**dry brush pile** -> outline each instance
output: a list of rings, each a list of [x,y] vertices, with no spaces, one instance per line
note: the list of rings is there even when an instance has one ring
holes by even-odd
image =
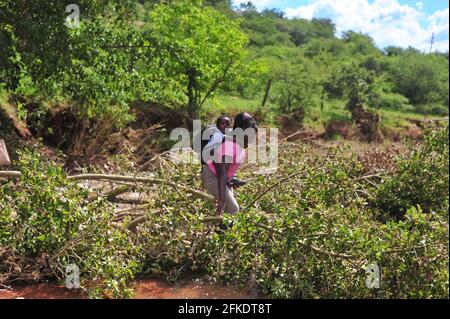
[[[279,147],[279,168],[270,174],[259,171],[258,167],[246,166],[240,177],[250,182],[236,192],[242,210],[235,216],[223,216],[225,223],[233,222],[233,226],[226,231],[218,231],[217,225],[222,219],[214,215],[214,202],[202,189],[199,179],[200,165],[186,164],[178,161],[168,154],[163,154],[145,165],[145,169],[106,175],[94,174],[67,177],[61,169],[29,152],[22,153],[20,178],[0,184],[0,284],[7,285],[16,280],[40,280],[44,278],[64,278],[65,264],[76,263],[81,269],[83,286],[95,295],[130,296],[128,286],[136,276],[155,276],[174,281],[187,271],[196,271],[209,275],[213,280],[241,285],[254,285],[272,297],[333,298],[448,298],[448,123],[431,126],[421,145],[409,153],[386,161],[386,169],[382,169],[383,163],[365,165],[365,161],[339,147],[320,151],[309,145],[286,142]],[[366,266],[374,263],[381,268],[381,284],[379,289],[367,288]],[[80,184],[87,180],[114,186],[100,190],[90,181],[91,190]]]

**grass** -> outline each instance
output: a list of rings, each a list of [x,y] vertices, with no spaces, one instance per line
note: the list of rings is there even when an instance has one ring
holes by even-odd
[[[381,109],[377,110],[381,117],[383,124],[389,127],[406,127],[411,123],[408,119],[420,120],[424,120],[428,118],[437,118],[438,116],[418,114],[418,113],[400,111],[387,109]]]
[[[16,114],[16,107],[10,103],[9,104],[8,97],[8,96],[5,91],[0,90],[0,110],[3,110],[7,115],[11,116],[15,116]]]
[[[210,119],[218,116],[222,114],[230,115],[231,116],[240,112],[247,112],[258,115],[264,118],[263,121],[266,124],[277,125],[277,117],[281,114],[274,103],[268,102],[263,109],[260,105],[262,99],[258,97],[251,99],[244,98],[237,96],[223,95],[219,95],[213,100],[208,100],[205,105],[202,111],[202,117]],[[316,130],[321,131],[329,120],[337,120],[350,121],[350,115],[345,108],[345,101],[332,100],[325,103],[322,111],[320,108],[320,102],[315,103],[314,106],[308,107],[306,111],[305,124]]]
[[[6,91],[0,86],[0,106],[6,104],[8,100],[8,96]]]
[[[213,100],[208,100],[205,105],[202,111],[202,117],[210,119],[218,116],[222,114],[226,114],[231,116],[244,111],[254,114],[261,114],[264,118],[264,123],[269,124],[276,124],[279,113],[273,103],[267,103],[264,109],[260,106],[261,100],[259,97],[252,99],[243,98],[238,96],[223,95],[219,95]],[[320,101],[315,101],[314,105],[307,108],[304,123],[308,126],[318,131],[322,131],[329,120],[351,121],[351,114],[345,108],[346,100],[326,100],[322,111],[320,107]],[[389,128],[403,128],[408,127],[411,123],[410,119],[417,120],[425,120],[431,118],[436,118],[439,116],[425,115],[408,111],[403,111],[387,109],[372,110],[380,114],[382,126]]]
[[[269,102],[263,107],[261,105],[261,99],[258,97],[251,99],[228,95],[218,95],[213,99],[206,101],[201,113],[201,118],[211,119],[223,114],[224,115],[233,116],[238,113],[243,112],[248,112],[261,119],[264,124],[273,125],[275,124],[277,115],[279,115],[274,104]]]
[[[238,113],[244,111],[250,112],[255,111],[258,107],[261,102],[256,99],[248,99],[236,96],[223,95],[219,95],[212,99],[208,100],[205,104],[203,110],[204,114],[218,115],[224,113]]]
[[[345,109],[345,101],[339,100],[328,100],[324,101],[324,105],[323,109],[321,109],[319,100],[311,107],[306,110],[305,120],[305,124],[314,129],[318,131],[322,131],[327,123],[332,120],[335,121],[350,121],[351,119],[350,113]]]

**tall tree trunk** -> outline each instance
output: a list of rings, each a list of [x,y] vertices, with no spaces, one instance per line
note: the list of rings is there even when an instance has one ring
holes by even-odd
[[[320,107],[321,113],[323,113],[324,105],[325,92],[325,88],[322,89],[321,99],[321,103]]]
[[[291,92],[288,92],[288,98],[287,102],[288,106],[288,112],[292,111],[291,110],[291,106],[292,108],[291,103]]]
[[[190,68],[187,73],[188,77],[188,85],[187,89],[188,103],[188,111],[189,115],[193,118],[197,115],[197,101],[195,92],[196,86],[196,82],[195,77],[196,79],[196,73],[195,69],[191,68]]]
[[[272,79],[269,79],[267,84],[264,97],[262,102],[262,106],[265,106],[266,102],[268,98],[269,92],[271,87]]]

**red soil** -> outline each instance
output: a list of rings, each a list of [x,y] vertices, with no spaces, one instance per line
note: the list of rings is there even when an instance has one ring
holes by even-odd
[[[143,280],[136,282],[134,289],[134,298],[137,299],[254,299],[265,298],[255,289],[238,288],[233,286],[227,286],[211,283],[202,279],[194,279],[179,282],[173,285],[159,280]],[[12,291],[8,291],[0,290],[0,299],[62,299],[86,299],[88,296],[79,291],[67,289],[63,286],[55,284],[37,284],[23,287],[14,287]]]

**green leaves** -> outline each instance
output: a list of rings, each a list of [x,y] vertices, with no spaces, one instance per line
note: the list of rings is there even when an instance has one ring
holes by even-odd
[[[397,163],[399,169],[391,176],[387,176],[379,186],[372,204],[383,212],[387,213],[396,218],[401,218],[406,211],[411,207],[419,205],[425,212],[440,211],[444,211],[448,204],[449,182],[449,176],[448,123],[442,122],[437,124],[433,124],[428,128],[425,137],[424,145],[419,150],[413,150],[407,158],[399,159]]]
[[[299,110],[304,110],[313,105],[320,92],[319,78],[311,75],[316,73],[315,66],[309,60],[299,58],[294,61],[284,62],[286,61],[278,61],[272,68],[274,84],[271,100],[275,101],[282,113],[287,113]]]
[[[311,298],[402,298],[416,297],[427,298],[446,297],[448,293],[448,211],[448,191],[431,195],[443,200],[434,202],[432,213],[408,206],[404,220],[381,223],[377,218],[377,212],[370,208],[365,197],[377,194],[377,188],[359,178],[365,174],[355,158],[343,157],[339,150],[335,150],[322,168],[311,171],[299,180],[292,180],[274,189],[271,195],[261,199],[257,209],[237,215],[235,221],[235,226],[224,235],[214,236],[208,250],[211,256],[208,267],[210,273],[226,282],[235,283],[245,282],[249,285],[256,285],[273,297],[290,298],[294,297]],[[253,192],[257,194],[271,185],[271,180],[278,180],[293,170],[304,170],[316,156],[300,148],[283,153],[277,173],[267,181],[259,181]],[[447,168],[440,166],[431,172],[424,163],[426,156],[409,160],[418,161],[414,179],[416,183],[424,181],[424,174],[430,174],[431,179],[444,179],[442,185],[448,189]],[[380,289],[368,289],[365,283],[367,275],[362,265],[377,263],[382,272],[382,285]],[[446,126],[442,129],[432,128],[428,134],[442,138],[429,138],[420,153],[429,151],[429,145],[448,146]],[[411,205],[425,196],[425,188],[414,185],[407,189],[413,190],[416,186],[422,193],[415,193],[406,205]],[[405,196],[405,192],[389,189],[393,196]],[[248,193],[239,196],[239,201],[252,200]],[[387,178],[397,181],[400,177],[395,173]],[[351,255],[349,259],[335,257],[340,254]],[[382,196],[387,199],[390,194],[387,190]],[[448,154],[448,149],[444,148],[444,153]],[[436,186],[437,180],[431,183]]]
[[[186,94],[179,102],[187,103],[187,108],[191,115],[196,115],[206,99],[220,87],[234,80],[245,66],[243,62],[246,54],[244,48],[247,40],[244,34],[240,31],[238,21],[233,21],[213,9],[202,7],[198,1],[183,0],[168,4],[161,4],[156,6],[150,14],[148,29],[146,31],[157,49],[158,57],[164,65],[163,71],[167,76],[170,85],[175,93],[179,89]]]
[[[367,173],[355,156],[346,156],[345,149],[333,148],[325,159],[310,146],[302,144],[280,149],[279,169],[271,175],[262,176],[236,191],[238,202],[244,207],[275,182],[298,171],[305,171],[304,175],[286,180],[257,201],[257,206],[232,216],[224,215],[224,224],[232,222],[234,226],[221,233],[211,221],[206,222],[204,217],[213,217],[214,203],[193,196],[189,193],[162,183],[151,189],[152,197],[139,215],[123,216],[121,228],[111,222],[115,217],[112,206],[101,200],[87,203],[85,191],[67,179],[61,169],[30,153],[23,153],[20,165],[23,176],[17,185],[5,184],[0,185],[0,245],[13,249],[22,256],[36,260],[43,255],[50,256],[49,268],[57,274],[64,274],[59,267],[75,260],[82,271],[82,279],[95,285],[90,288],[93,296],[101,296],[102,291],[117,297],[130,295],[126,285],[138,273],[161,277],[174,282],[186,271],[200,271],[219,281],[258,287],[264,292],[278,298],[433,298],[448,297],[448,125],[430,127],[421,148],[399,161],[397,171],[386,171],[381,182],[377,179],[367,180]],[[201,190],[197,165],[186,165],[162,156],[155,166],[156,177]],[[378,290],[366,287],[366,265],[377,264],[382,271],[382,285]],[[371,199],[384,206],[387,212],[395,212],[395,205],[404,205],[403,218],[381,221]],[[123,230],[129,223],[145,216],[133,234]],[[255,172],[242,172],[244,179],[255,177]],[[318,167],[317,160],[324,163]]]
[[[448,93],[449,89],[448,67],[448,60],[444,56],[431,54],[426,55],[412,50],[408,50],[396,56],[393,56],[389,64],[388,72],[389,76],[395,84],[395,91],[407,97],[411,103],[415,106],[426,104],[438,104],[448,106]]]
[[[0,184],[0,246],[12,251],[26,263],[20,266],[35,273],[34,277],[45,276],[50,272],[58,278],[65,278],[65,266],[74,261],[81,270],[83,285],[92,286],[90,291],[95,292],[96,288],[115,297],[130,296],[127,288],[129,281],[139,269],[140,247],[134,245],[126,232],[113,224],[113,207],[102,200],[87,202],[87,191],[66,179],[66,175],[60,167],[46,161],[35,153],[24,151],[20,153],[19,165],[23,176],[14,184]],[[0,272],[8,279],[21,278],[25,274],[10,272],[0,267]],[[43,256],[49,256],[44,265],[40,259]]]

